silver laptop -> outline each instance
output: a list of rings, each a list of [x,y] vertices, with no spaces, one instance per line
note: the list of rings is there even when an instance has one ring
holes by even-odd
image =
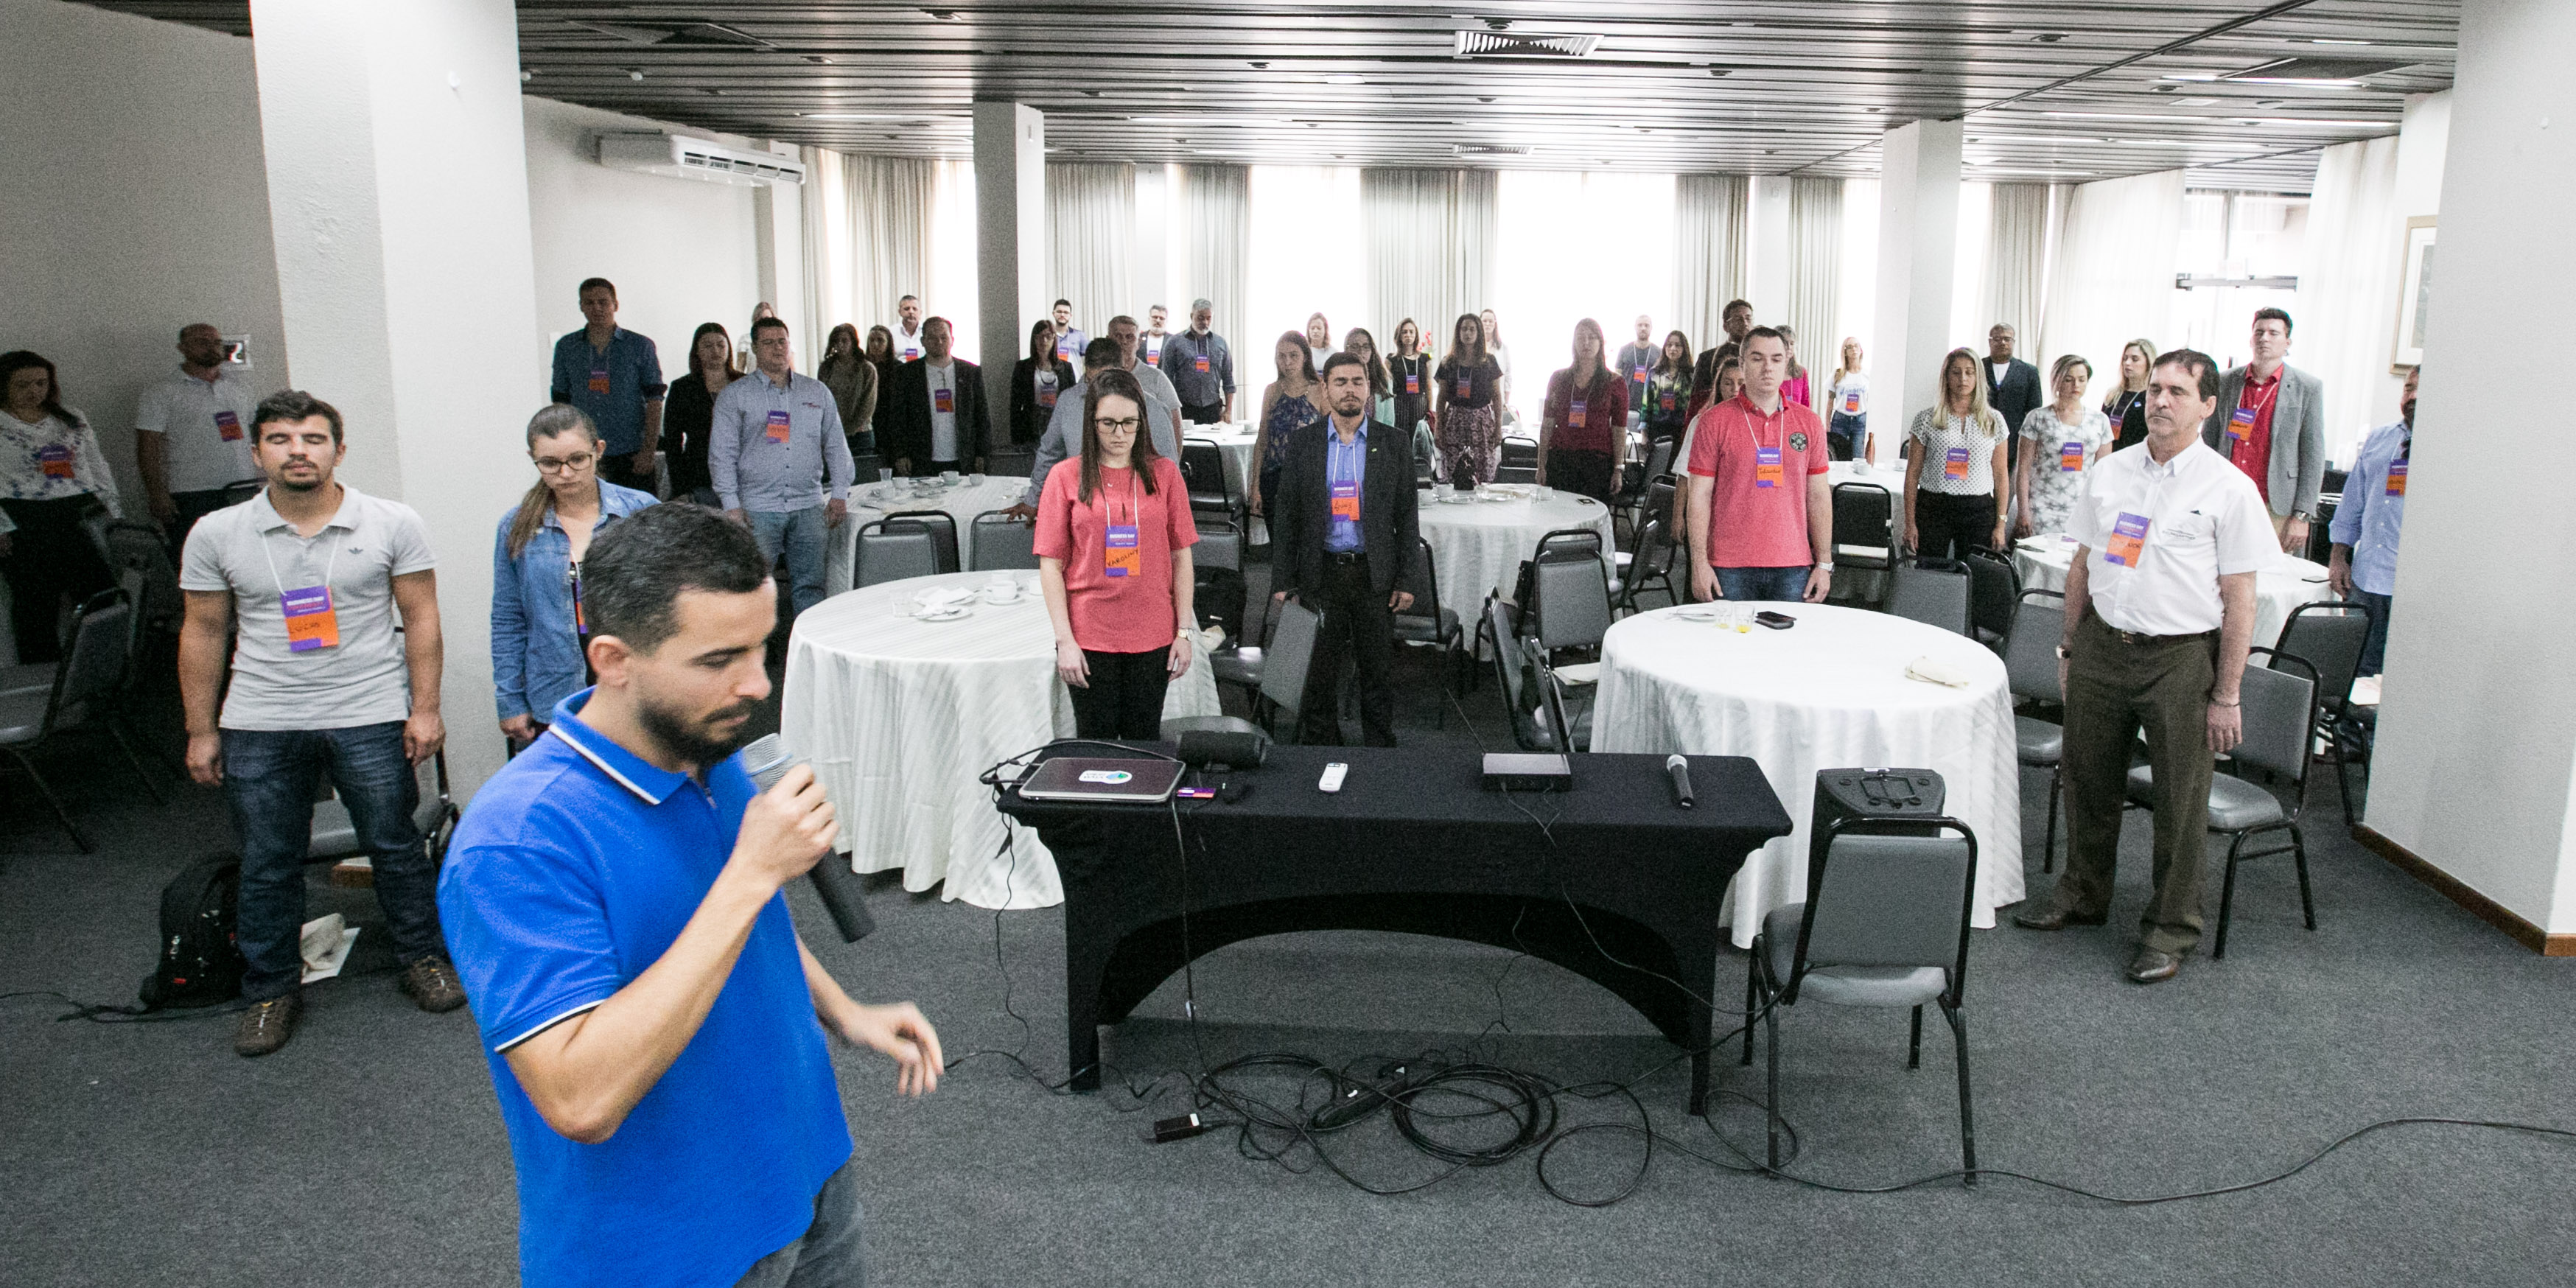
[[[1046,801],[1094,801],[1114,803],[1160,803],[1170,798],[1187,766],[1170,760],[1135,758],[1129,759],[1058,757],[1044,761],[1018,787],[1023,799]]]

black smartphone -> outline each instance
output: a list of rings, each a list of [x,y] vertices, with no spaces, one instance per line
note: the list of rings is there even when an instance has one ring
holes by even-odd
[[[1794,626],[1796,619],[1787,615],[1772,611],[1765,610],[1757,613],[1753,619],[1759,624],[1774,629],[1787,629]]]

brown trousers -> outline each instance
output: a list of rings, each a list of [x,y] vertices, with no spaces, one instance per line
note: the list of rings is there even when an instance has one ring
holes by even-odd
[[[2055,905],[2081,917],[2106,913],[2116,865],[2132,747],[2143,728],[2154,779],[2153,894],[2140,920],[2140,939],[2146,946],[2181,956],[2198,944],[2203,927],[2202,890],[2213,757],[2206,743],[2207,709],[2214,676],[2217,635],[2150,644],[2126,644],[2089,610],[2074,634],[2067,681],[2063,761],[2069,828],[2066,865],[2054,895]]]

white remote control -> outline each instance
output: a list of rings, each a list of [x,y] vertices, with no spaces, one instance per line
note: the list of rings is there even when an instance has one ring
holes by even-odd
[[[1340,790],[1348,770],[1347,764],[1342,762],[1329,762],[1326,767],[1318,783],[1318,790],[1325,793],[1336,793]]]

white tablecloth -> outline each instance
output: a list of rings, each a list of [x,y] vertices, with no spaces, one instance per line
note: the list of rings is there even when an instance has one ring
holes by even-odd
[[[1420,532],[1431,548],[1444,606],[1454,608],[1463,622],[1472,622],[1488,590],[1508,596],[1515,591],[1520,563],[1532,556],[1539,540],[1550,531],[1587,528],[1598,531],[1605,556],[1614,548],[1611,512],[1598,501],[1569,492],[1558,492],[1550,499],[1434,501],[1431,493],[1421,493],[1418,517]]]
[[[839,816],[841,846],[861,873],[901,868],[906,889],[919,892],[945,881],[944,896],[984,907],[1034,908],[1059,902],[1063,894],[1052,859],[1032,831],[1005,822],[976,776],[1004,758],[1076,732],[1068,690],[1054,675],[1052,633],[1032,572],[1016,572],[1025,594],[1015,605],[973,604],[968,617],[944,623],[894,614],[924,588],[951,585],[982,587],[992,574],[965,573],[884,583],[831,597],[797,619],[791,641],[782,702],[782,737],[790,749],[809,758]],[[1203,648],[1189,671],[1167,693],[1165,717],[1220,713],[1212,672]],[[1002,853],[1007,826],[1016,862]]]
[[[2333,599],[2326,566],[2283,553],[2271,567],[2258,571],[2256,615],[2251,644],[2256,647],[2273,647],[2291,612],[2303,604]],[[2014,562],[2024,588],[2063,592],[2075,547],[2059,534],[2045,534],[2015,544]]]
[[[1930,768],[1945,780],[1947,813],[1968,823],[1979,841],[1979,871],[1971,924],[1991,928],[1997,908],[2023,899],[2019,770],[2005,669],[1998,656],[1964,637],[1887,614],[1822,605],[1763,605],[1799,619],[1792,629],[1737,632],[1680,616],[1692,609],[1665,609],[1624,618],[1607,634],[1593,726],[1595,751],[1749,756],[1757,761],[1794,821],[1795,831],[1749,859],[1732,886],[1731,927],[1734,943],[1747,947],[1767,911],[1805,898],[1814,777],[1820,769],[1856,767]],[[1927,657],[1973,680],[1963,689],[1905,678],[1908,663]]]
[[[1197,425],[1184,423],[1184,443],[1191,439],[1207,440],[1216,444],[1223,455],[1227,486],[1239,503],[1248,496],[1247,479],[1250,475],[1252,454],[1258,434],[1252,425]]]
[[[884,518],[889,511],[938,510],[950,514],[956,522],[961,570],[973,569],[971,522],[982,513],[1006,508],[1022,500],[1028,480],[1024,477],[994,475],[977,484],[962,476],[958,483],[925,495],[916,495],[905,486],[909,480],[898,480],[894,485],[870,484],[853,489],[847,522],[828,534],[825,592],[834,596],[851,588],[854,582],[857,533],[863,525]]]

